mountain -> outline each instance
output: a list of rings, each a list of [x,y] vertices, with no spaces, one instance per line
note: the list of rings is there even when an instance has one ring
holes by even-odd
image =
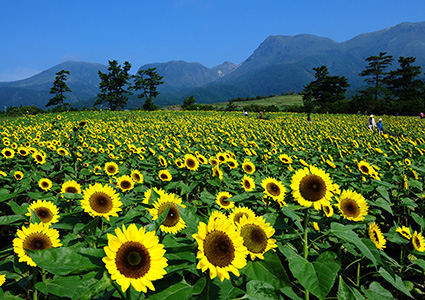
[[[346,76],[351,86],[346,94],[352,94],[357,90],[365,87],[364,78],[357,75],[367,66],[365,58],[384,52],[394,57],[392,68],[398,68],[398,58],[411,56],[416,58],[415,65],[421,66],[425,71],[425,22],[413,23],[406,22],[379,31],[361,34],[349,40],[339,43],[328,38],[307,34],[302,34],[293,36],[277,35],[267,37],[249,57],[239,65],[227,62],[212,68],[208,68],[197,62],[173,61],[162,63],[154,63],[143,65],[140,69],[155,67],[158,73],[163,76],[164,84],[157,88],[161,93],[155,101],[159,105],[179,104],[187,96],[194,95],[198,103],[211,103],[229,100],[233,98],[262,95],[281,94],[282,92],[301,91],[305,85],[315,79],[313,68],[323,65],[327,66],[330,75]],[[64,69],[72,72],[67,82],[73,92],[68,94],[68,101],[87,100],[74,103],[77,107],[83,104],[89,106],[98,92],[98,69],[105,73],[108,67],[104,65],[79,62],[65,62],[30,78],[16,82],[0,83],[0,105],[16,105],[30,103],[42,107],[52,97],[48,93],[57,71]],[[141,101],[132,96],[130,100],[132,107],[139,105]]]
[[[67,61],[26,79],[12,82],[0,82],[0,107],[6,106],[33,105],[44,108],[48,100],[54,96],[49,93],[57,72],[62,70],[66,70],[70,72],[66,82],[72,91],[64,94],[67,98],[65,101],[72,104],[84,99],[94,97],[99,91],[98,89],[100,80],[98,75],[98,71],[107,72],[107,66],[102,64],[83,62]]]

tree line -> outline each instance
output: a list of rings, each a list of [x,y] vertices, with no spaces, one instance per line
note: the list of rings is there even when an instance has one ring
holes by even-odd
[[[157,87],[164,82],[160,80],[164,77],[156,73],[156,68],[141,69],[134,75],[130,75],[131,64],[126,60],[122,66],[115,60],[109,61],[108,72],[104,73],[99,70],[98,73],[100,80],[99,87],[100,93],[98,93],[94,106],[105,104],[109,106],[110,110],[117,110],[122,109],[126,106],[128,99],[127,95],[132,95],[135,91],[140,93],[136,96],[141,99],[146,98],[142,109],[150,111],[157,109],[153,101],[159,94]],[[64,70],[57,72],[50,93],[55,95],[49,100],[45,107],[55,106],[60,110],[69,110],[71,106],[64,100],[66,99],[65,92],[72,92],[66,82],[68,76],[71,72]]]
[[[326,66],[322,66],[314,68],[315,74],[315,79],[304,87],[303,92],[303,105],[302,109],[306,112],[320,112],[343,113],[372,112],[382,114],[416,115],[421,111],[425,110],[425,82],[419,78],[422,74],[421,67],[414,65],[416,58],[400,56],[398,60],[399,66],[397,69],[388,71],[394,60],[392,55],[387,55],[387,52],[380,52],[379,55],[366,58],[367,65],[359,75],[365,78],[364,80],[367,84],[366,88],[355,95],[349,100],[345,99],[345,93],[349,85],[347,78],[343,76],[330,76]]]

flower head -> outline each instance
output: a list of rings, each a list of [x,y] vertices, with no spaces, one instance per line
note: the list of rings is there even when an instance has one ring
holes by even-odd
[[[94,185],[90,185],[88,188],[83,191],[83,200],[81,201],[81,205],[85,212],[86,212],[93,217],[99,216],[104,217],[109,221],[110,216],[118,216],[117,212],[121,211],[121,202],[118,193],[110,186],[105,184],[103,187],[101,183],[95,183]]]

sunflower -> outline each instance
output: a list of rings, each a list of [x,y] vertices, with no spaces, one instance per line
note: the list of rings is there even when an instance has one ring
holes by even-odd
[[[11,148],[4,148],[1,152],[2,154],[6,159],[13,158],[15,154],[15,151]]]
[[[17,151],[21,156],[25,156],[29,155],[30,151],[25,147],[19,147],[17,150]]]
[[[177,158],[175,161],[175,165],[179,168],[184,168],[185,166],[181,158]]]
[[[218,159],[214,157],[210,157],[209,160],[210,165],[215,166],[219,165],[219,163]]]
[[[294,198],[300,205],[308,207],[312,205],[315,210],[320,210],[323,205],[330,205],[330,200],[333,194],[333,184],[328,174],[314,166],[299,169],[292,177],[291,184],[292,193]]]
[[[177,233],[186,227],[186,224],[180,216],[179,206],[185,208],[186,206],[182,204],[181,198],[177,196],[173,193],[162,193],[155,203],[153,203],[154,208],[148,210],[152,217],[152,220],[156,220],[160,215],[170,207],[167,215],[160,227],[161,231],[168,233],[176,234]]]
[[[292,159],[289,155],[285,154],[281,154],[280,156],[279,154],[279,159],[282,163],[287,164],[291,164],[293,160]]]
[[[228,166],[231,170],[237,168],[239,164],[238,163],[236,159],[230,158],[229,160],[228,158],[227,164]]]
[[[277,247],[276,240],[270,238],[275,232],[274,228],[268,223],[266,223],[264,217],[258,217],[250,216],[248,217],[244,215],[240,219],[238,224],[237,222],[237,228],[244,241],[244,246],[246,247],[249,254],[251,258],[251,260],[255,260],[255,258],[264,259],[264,253],[269,250]]]
[[[99,216],[104,217],[109,221],[109,216],[118,216],[117,212],[122,210],[120,209],[121,203],[118,193],[110,186],[106,184],[103,186],[99,183],[95,183],[94,185],[90,185],[88,188],[83,191],[83,200],[81,201],[81,205],[85,212],[86,212],[93,217]]]
[[[222,218],[227,219],[227,217],[224,213],[220,211],[214,210],[211,214],[209,218],[209,222],[211,222],[217,219],[221,219]]]
[[[264,178],[261,184],[264,189],[264,194],[270,197],[274,200],[278,202],[282,202],[285,196],[286,190],[282,183],[282,182],[279,181],[271,177]]]
[[[228,158],[226,154],[227,153],[220,152],[218,153],[217,153],[216,157],[218,161],[222,164],[227,162]]]
[[[46,178],[43,178],[38,181],[38,183],[39,187],[44,190],[47,191],[51,189],[52,185],[52,181],[50,179]]]
[[[370,164],[363,160],[358,163],[358,168],[361,173],[365,175],[369,175],[374,172],[374,170]]]
[[[245,191],[248,192],[254,190],[255,186],[255,183],[253,178],[247,175],[244,175],[241,181],[241,184]]]
[[[160,279],[166,274],[167,260],[164,256],[165,252],[164,246],[160,244],[158,238],[153,231],[147,232],[143,227],[139,229],[133,222],[127,228],[122,224],[122,229],[118,228],[115,229],[115,235],[107,233],[108,243],[104,248],[106,256],[102,259],[112,279],[116,281],[121,287],[122,291],[125,293],[131,284],[136,291],[146,293],[148,288],[153,291],[155,290],[152,281]]]
[[[19,262],[25,262],[31,266],[36,267],[35,263],[30,257],[24,249],[35,250],[42,250],[54,247],[58,247],[62,245],[59,240],[59,232],[55,229],[49,228],[48,224],[38,223],[32,223],[27,227],[22,227],[22,229],[18,229],[17,234],[18,237],[13,240],[13,244],[14,252],[19,256]]]
[[[213,177],[218,176],[220,180],[223,180],[223,173],[222,171],[219,167],[219,165],[217,165],[211,170],[213,171],[212,175]]]
[[[3,171],[0,171],[0,177],[6,177],[7,175],[7,173]]]
[[[36,152],[32,154],[32,156],[34,160],[37,164],[44,164],[46,161],[45,155],[43,155],[43,153],[39,151],[36,151]]]
[[[134,182],[141,183],[143,183],[144,178],[140,171],[136,170],[132,170],[131,174],[131,178],[132,178]]]
[[[424,252],[425,250],[425,242],[424,238],[421,233],[417,233],[417,231],[414,231],[414,233],[412,237],[412,242],[414,247],[417,251]]]
[[[254,164],[249,160],[248,159],[244,161],[242,165],[242,169],[248,174],[252,174],[254,173],[256,169]]]
[[[32,211],[33,212],[38,216],[42,223],[43,223],[49,226],[54,223],[57,223],[59,220],[59,214],[58,209],[56,205],[49,201],[43,200],[38,200],[29,205],[28,209],[28,213],[25,214],[31,218]]]
[[[301,159],[299,159],[299,161],[303,166],[308,167],[309,165],[305,160]]]
[[[56,153],[61,156],[68,156],[69,154],[69,152],[64,148],[63,147],[59,147],[58,149],[57,147]]]
[[[241,217],[244,216],[248,217],[253,216],[255,217],[256,216],[253,210],[247,207],[234,207],[232,210],[231,214],[228,217],[229,220],[236,225],[238,223],[239,223]]]
[[[184,158],[184,164],[187,169],[194,171],[198,170],[199,164],[199,162],[195,155],[190,154],[186,154]]]
[[[19,181],[23,179],[24,175],[21,171],[15,171],[14,174],[14,178]]]
[[[159,177],[161,181],[171,181],[172,177],[172,176],[168,169],[164,170],[160,170],[158,176]]]
[[[204,155],[200,154],[199,154],[196,156],[198,161],[199,161],[199,163],[204,165],[208,163],[208,161]]]
[[[366,201],[362,195],[348,189],[349,190],[343,190],[339,197],[336,198],[338,202],[336,205],[342,214],[344,218],[349,220],[358,222],[359,221],[363,221],[365,217],[368,213],[368,205]]]
[[[167,167],[167,162],[164,156],[160,155],[159,154],[158,158],[160,166]]]
[[[240,276],[238,269],[243,268],[246,264],[246,256],[247,252],[246,248],[243,244],[243,239],[238,233],[234,224],[228,220],[223,218],[219,218],[209,221],[208,225],[202,222],[199,223],[198,228],[198,232],[191,236],[197,241],[198,247],[197,258],[200,259],[197,265],[197,269],[201,269],[204,272],[209,269],[210,278],[212,279],[218,276],[222,282],[225,278],[230,279],[229,271],[230,272],[237,276]]]
[[[333,216],[334,211],[332,205],[324,205],[323,204],[322,209],[326,216],[327,217],[329,218]]]
[[[398,228],[397,227],[396,232],[398,232],[399,233],[407,239],[410,240],[412,237],[412,235],[409,227],[403,226]]]
[[[6,279],[6,275],[2,274],[0,274],[0,286],[1,286],[5,283]]]
[[[227,200],[233,196],[228,192],[224,191],[223,192],[219,192],[216,196],[216,202],[219,206],[220,208],[228,210],[232,209],[234,206],[234,202],[232,201]]]
[[[369,225],[369,231],[368,229],[369,236],[372,241],[376,246],[379,250],[384,250],[386,242],[386,240],[381,231],[378,225],[375,222]]]
[[[154,201],[151,200],[156,200],[156,197],[155,199],[151,199],[152,197],[152,189],[148,189],[144,194],[143,204],[149,204]],[[162,195],[166,193],[163,189],[157,189],[155,186],[153,189],[156,194],[160,197]]]
[[[64,182],[61,187],[61,193],[82,194],[81,193],[81,185],[76,182],[77,181],[71,180],[67,180],[69,181]]]
[[[117,164],[114,162],[107,162],[104,167],[105,172],[109,175],[114,175],[118,173],[119,172],[119,168]]]

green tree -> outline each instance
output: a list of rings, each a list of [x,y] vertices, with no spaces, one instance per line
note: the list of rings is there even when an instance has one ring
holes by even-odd
[[[387,85],[390,92],[390,99],[395,101],[394,105],[397,111],[399,110],[406,114],[415,114],[418,110],[423,110],[425,86],[424,82],[418,78],[421,74],[421,67],[411,65],[415,62],[416,58],[412,57],[404,57],[400,56],[398,60],[400,67],[397,69],[389,72],[385,79]]]
[[[332,102],[333,103],[345,99],[345,91],[349,86],[347,78],[343,76],[330,76],[326,66],[322,66],[318,67],[312,69],[316,72],[315,75],[316,80],[311,82],[304,87],[303,94],[303,103],[306,109],[310,111],[316,106],[320,107],[322,110],[326,110]]]
[[[367,67],[358,75],[365,77],[365,81],[373,87],[369,87],[369,88],[374,96],[374,100],[377,101],[379,96],[385,93],[384,77],[386,76],[386,68],[392,64],[393,59],[393,55],[387,55],[386,56],[387,52],[380,52],[378,56],[371,56],[365,59],[368,63]]]
[[[195,104],[196,100],[192,94],[191,96],[185,97],[184,101],[183,99],[182,109],[190,109],[191,106]]]
[[[58,72],[57,71],[55,79],[53,82],[53,86],[50,90],[50,94],[54,94],[55,96],[53,98],[49,99],[48,103],[45,105],[46,107],[54,105],[60,105],[65,111],[68,105],[70,107],[69,103],[65,103],[64,100],[67,97],[63,94],[66,92],[71,92],[71,90],[66,83],[67,77],[67,75],[70,75],[70,71],[62,70]]]
[[[94,106],[104,103],[108,103],[111,110],[117,110],[121,108],[124,108],[128,100],[127,94],[132,94],[128,89],[130,82],[131,74],[130,76],[129,71],[132,65],[127,61],[125,61],[123,66],[119,65],[117,61],[113,60],[114,61],[109,61],[108,73],[103,73],[100,71],[98,71],[99,76],[101,81],[99,85],[100,89],[100,93],[97,94],[98,98],[94,104]]]
[[[156,68],[149,68],[145,70],[143,69],[138,71],[136,75],[133,76],[134,82],[132,88],[134,91],[142,90],[142,93],[138,95],[138,98],[146,98],[143,108],[145,110],[154,110],[158,108],[154,104],[152,98],[156,98],[159,94],[157,87],[161,84],[163,84],[163,81],[161,81],[163,77],[156,72]]]

